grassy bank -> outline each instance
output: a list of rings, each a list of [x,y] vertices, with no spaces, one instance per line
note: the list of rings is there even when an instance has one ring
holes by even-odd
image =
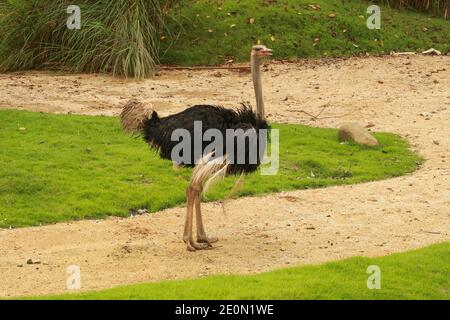
[[[78,4],[81,10],[81,30],[69,30],[66,25],[69,14],[65,11],[71,2],[67,0],[48,1],[44,0],[13,0],[0,2],[0,72],[35,69],[60,69],[71,72],[100,72],[139,78],[148,77],[153,74],[157,63],[184,65],[205,65],[248,60],[250,46],[260,41],[275,50],[275,59],[286,59],[330,57],[388,53],[392,51],[422,51],[433,47],[445,53],[450,51],[450,23],[442,17],[437,18],[425,13],[394,9],[382,4],[381,30],[370,30],[366,27],[367,9],[372,2],[361,0],[344,0],[340,1],[322,0],[279,0],[275,1],[255,0],[126,0],[108,1],[79,0]]]
[[[384,257],[374,258],[357,257],[341,261],[315,266],[296,267],[250,276],[213,276],[200,279],[180,281],[173,281],[125,286],[102,291],[50,297],[45,297],[51,299],[447,299],[450,299],[450,244],[448,242],[417,250]],[[381,273],[381,289],[368,290],[367,285],[367,280],[369,276],[366,269],[371,265],[379,266]]]
[[[221,1],[201,0],[191,1],[179,8],[175,15],[177,22],[171,23],[169,28],[173,35],[163,34],[162,47],[168,50],[162,58],[162,63],[187,65],[215,64],[230,61],[247,61],[250,46],[259,40],[275,50],[275,58],[280,59],[293,59],[307,57],[331,57],[357,55],[368,53],[377,54],[393,51],[422,51],[433,47],[444,52],[450,52],[450,21],[407,10],[392,9],[387,6],[381,6],[381,30],[369,30],[366,26],[366,21],[369,16],[366,12],[370,2],[359,0],[334,1],[326,0],[289,0],[267,1],[259,0]]]
[[[415,10],[425,12],[431,13],[435,15],[443,17],[447,20],[449,16],[450,2],[449,0],[389,0],[378,0],[378,2],[384,3],[390,6],[395,8]]]
[[[171,162],[162,160],[140,139],[134,139],[122,134],[117,117],[58,115],[7,110],[0,113],[0,218],[0,227],[16,227],[87,218],[101,218],[109,215],[128,216],[131,209],[145,208],[152,212],[182,204],[185,200],[185,191],[192,173],[188,168],[174,172]],[[367,148],[356,145],[339,144],[335,130],[315,128],[298,125],[275,124],[274,128],[280,130],[280,170],[276,176],[263,176],[257,173],[246,177],[244,186],[238,195],[255,195],[285,190],[313,188],[383,179],[408,173],[416,169],[419,157],[408,149],[408,143],[395,135],[386,133],[377,133],[381,146],[374,148]],[[227,195],[237,178],[229,177],[214,188],[206,197],[210,200],[221,199]]]

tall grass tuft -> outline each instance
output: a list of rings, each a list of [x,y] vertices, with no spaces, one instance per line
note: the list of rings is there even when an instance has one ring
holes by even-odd
[[[396,8],[401,8],[414,9],[419,11],[423,11],[430,12],[436,15],[441,15],[447,20],[449,16],[449,6],[450,0],[380,0],[379,2],[384,3]]]
[[[69,16],[66,11],[68,6],[74,3],[69,0],[0,0],[0,72],[28,69],[65,69],[75,72],[104,72],[141,79],[151,75],[155,72],[159,54],[159,34],[165,27],[164,23],[170,9],[178,0],[77,0],[76,4],[81,8],[81,30],[71,30],[67,28],[66,23]]]

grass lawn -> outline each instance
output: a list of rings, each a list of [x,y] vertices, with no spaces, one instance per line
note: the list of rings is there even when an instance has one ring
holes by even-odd
[[[450,52],[450,22],[443,18],[445,10],[436,16],[407,10],[392,9],[388,6],[381,5],[381,30],[371,30],[367,28],[367,19],[373,14],[366,11],[373,1],[357,0],[177,0],[132,1],[128,0],[79,0],[77,4],[82,12],[81,29],[74,31],[67,28],[67,6],[72,4],[70,0],[44,1],[13,0],[0,2],[0,72],[35,69],[57,69],[75,72],[99,72],[138,78],[148,77],[154,74],[156,63],[183,65],[204,65],[249,60],[250,47],[259,41],[274,49],[274,59],[288,59],[330,57],[372,54],[388,54],[392,51],[422,51],[433,47],[445,53]],[[158,16],[166,16],[165,22],[159,21]],[[170,2],[173,6],[165,7]]]
[[[249,276],[212,276],[200,279],[177,281],[173,281],[125,286],[102,291],[50,297],[44,298],[57,299],[448,299],[450,299],[450,243],[448,242],[413,251],[376,258],[357,257],[335,262],[314,266],[295,267]],[[369,265],[377,265],[381,271],[381,290],[368,290],[367,285],[367,280],[370,275],[366,273]]]
[[[173,12],[175,22],[169,22],[170,33],[162,34],[162,50],[166,51],[161,60],[164,64],[192,65],[224,63],[229,60],[240,61],[248,61],[250,46],[259,40],[264,44],[274,49],[274,56],[278,59],[292,59],[304,57],[325,57],[348,56],[369,53],[388,53],[392,51],[422,51],[433,47],[444,52],[450,52],[450,22],[442,18],[406,10],[391,9],[387,6],[381,6],[381,30],[369,30],[366,25],[366,20],[370,15],[366,13],[367,9],[373,2],[358,0],[335,1],[327,0],[281,0],[275,1],[233,0],[227,1],[207,0],[189,1]]]
[[[128,216],[131,209],[145,208],[152,212],[182,204],[185,200],[185,191],[192,172],[187,168],[175,173],[170,162],[159,159],[158,155],[150,150],[144,140],[129,137],[122,133],[117,117],[58,115],[9,110],[2,110],[0,114],[0,214],[0,227],[20,227],[87,218],[101,218],[109,215]],[[408,143],[395,135],[386,133],[375,133],[382,146],[374,148],[361,147],[357,145],[339,143],[335,129],[312,128],[299,125],[275,124],[273,128],[280,129],[280,170],[276,176],[262,176],[256,173],[246,177],[244,186],[238,195],[250,195],[297,189],[313,188],[383,179],[406,174],[415,170],[422,159],[409,150]],[[206,200],[216,200],[228,195],[237,178],[228,177],[209,192]]]

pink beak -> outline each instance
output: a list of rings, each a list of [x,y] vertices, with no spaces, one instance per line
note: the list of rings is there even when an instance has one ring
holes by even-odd
[[[260,51],[261,56],[272,56],[272,51],[273,53],[272,49],[269,49],[267,48]]]

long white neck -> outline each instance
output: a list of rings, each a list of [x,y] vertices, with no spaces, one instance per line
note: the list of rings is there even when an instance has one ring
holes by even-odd
[[[260,59],[252,54],[251,59],[251,70],[254,87],[256,100],[257,110],[257,114],[260,120],[265,120],[265,114],[264,103],[262,93],[262,87],[260,71]]]

